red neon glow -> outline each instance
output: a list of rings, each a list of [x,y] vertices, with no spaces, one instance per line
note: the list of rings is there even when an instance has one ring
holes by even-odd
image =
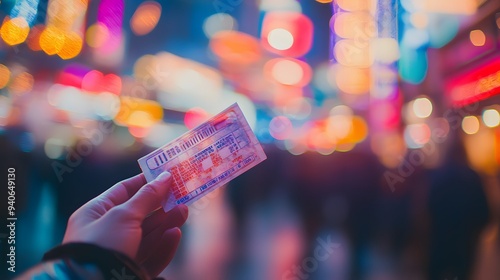
[[[307,53],[311,49],[313,34],[313,25],[311,20],[306,16],[300,13],[292,12],[268,12],[265,17],[262,26],[261,39],[262,45],[269,51],[285,56],[295,57],[299,57]]]
[[[453,106],[460,107],[483,100],[500,93],[500,56],[491,61],[462,75],[456,77],[447,82],[446,87],[446,93]]]

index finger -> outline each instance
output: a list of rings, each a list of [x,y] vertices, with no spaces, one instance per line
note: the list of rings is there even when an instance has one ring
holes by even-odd
[[[91,200],[81,207],[81,209],[87,209],[91,208],[98,214],[102,215],[109,210],[115,206],[119,205],[125,202],[131,198],[147,181],[142,173],[132,177],[124,180],[117,183],[110,188]]]

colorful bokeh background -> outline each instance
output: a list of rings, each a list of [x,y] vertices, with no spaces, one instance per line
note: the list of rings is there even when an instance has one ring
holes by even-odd
[[[19,272],[37,263],[45,251],[61,242],[68,216],[78,207],[118,181],[141,172],[136,160],[189,130],[233,103],[238,102],[269,159],[193,206],[178,255],[162,275],[171,279],[496,279],[500,273],[500,185],[499,181],[500,145],[500,2],[496,0],[167,0],[150,1],[94,0],[0,0],[0,168],[4,175],[9,167],[17,168],[16,205]],[[328,251],[325,261],[314,257],[317,247]],[[333,250],[320,247],[327,239],[335,243]]]

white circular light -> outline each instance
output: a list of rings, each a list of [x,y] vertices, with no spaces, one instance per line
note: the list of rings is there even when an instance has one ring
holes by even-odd
[[[281,28],[276,28],[269,32],[267,39],[270,45],[274,48],[278,50],[286,50],[291,48],[294,42],[294,40],[293,36],[288,30]]]
[[[486,126],[492,128],[498,126],[500,123],[500,113],[495,109],[488,109],[483,112],[482,119]]]
[[[480,125],[479,122],[478,118],[475,116],[466,116],[462,121],[462,128],[465,133],[471,135],[477,133],[479,130]]]
[[[416,116],[420,118],[426,118],[430,116],[432,112],[433,108],[431,101],[427,98],[417,98],[413,103],[413,110]]]

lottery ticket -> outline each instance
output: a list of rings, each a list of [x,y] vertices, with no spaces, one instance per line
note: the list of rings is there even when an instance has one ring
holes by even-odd
[[[138,161],[147,181],[151,181],[164,171],[169,171],[173,178],[171,196],[164,198],[163,207],[166,212],[179,204],[189,205],[205,195],[230,181],[266,159],[266,155],[244,116],[237,103],[234,104],[204,123],[189,131],[162,147],[139,159]]]

